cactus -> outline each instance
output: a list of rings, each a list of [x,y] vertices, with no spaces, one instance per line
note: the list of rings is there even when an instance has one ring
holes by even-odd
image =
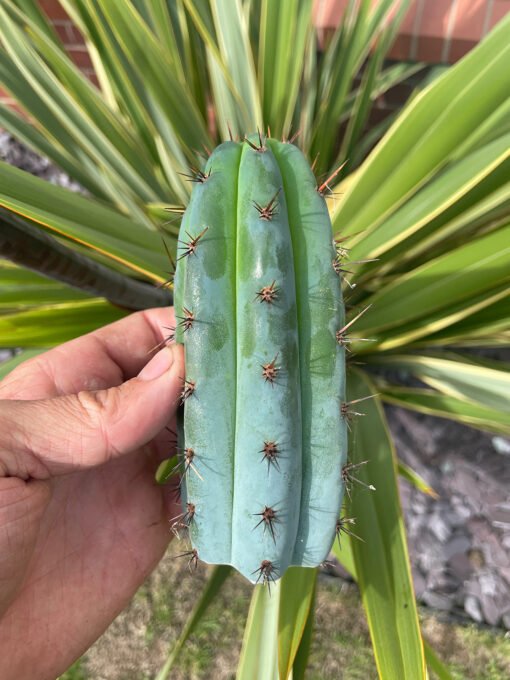
[[[295,145],[257,136],[240,143],[227,141],[214,150],[203,172],[195,172],[192,195],[181,224],[175,282],[176,341],[185,345],[186,375],[182,393],[184,416],[178,428],[183,516],[192,544],[191,555],[211,564],[231,564],[250,581],[268,583],[281,577],[289,565],[316,566],[325,560],[338,530],[344,483],[342,475],[347,449],[346,419],[341,411],[345,400],[345,369],[344,316],[337,254],[326,204],[309,164]]]

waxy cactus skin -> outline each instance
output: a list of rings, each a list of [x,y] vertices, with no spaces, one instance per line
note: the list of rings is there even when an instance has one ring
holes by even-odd
[[[186,380],[183,390],[184,418],[179,429],[179,451],[183,459],[182,493],[185,513],[190,502],[195,510],[187,522],[193,549],[204,562],[232,565],[252,582],[276,580],[290,565],[315,566],[325,561],[334,539],[343,496],[342,468],[346,461],[347,433],[341,406],[345,401],[345,349],[335,335],[345,324],[340,279],[333,266],[336,256],[327,208],[309,165],[297,146],[267,138],[261,146],[258,136],[242,143],[224,142],[212,153],[204,171],[198,176],[181,225],[175,283],[176,341],[185,344]]]

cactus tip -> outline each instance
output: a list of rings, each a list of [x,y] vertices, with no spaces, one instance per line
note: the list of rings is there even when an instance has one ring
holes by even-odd
[[[266,151],[266,147],[264,143],[265,141],[262,140],[262,136],[260,131],[257,127],[257,131],[259,140],[259,144],[258,146],[245,136],[244,140],[248,143],[251,148],[258,152],[262,153]]]

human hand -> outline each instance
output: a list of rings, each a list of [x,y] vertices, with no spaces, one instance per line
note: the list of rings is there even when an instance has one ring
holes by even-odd
[[[162,327],[174,325],[173,311],[156,309],[138,313],[60,346],[20,365],[0,383],[0,679],[5,680],[53,680],[94,642],[123,608],[163,555],[171,536],[167,519],[179,513],[176,497],[153,481],[158,462],[170,454],[169,434],[163,429],[173,421],[184,374],[182,347],[175,345],[164,348],[151,359],[149,351],[163,339]]]

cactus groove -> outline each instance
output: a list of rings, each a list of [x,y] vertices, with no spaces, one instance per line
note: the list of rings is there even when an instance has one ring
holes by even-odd
[[[292,565],[314,567],[325,560],[337,533],[345,480],[342,471],[346,462],[347,441],[345,405],[345,321],[336,251],[326,204],[309,164],[296,146],[256,135],[241,143],[225,142],[214,150],[203,171],[192,171],[193,191],[180,228],[175,279],[176,341],[185,344],[186,374],[181,396],[184,412],[178,431],[183,473],[181,483],[183,514],[176,521],[188,531],[192,545],[190,566],[196,566],[196,557],[208,563],[231,564],[253,583],[275,581]]]

